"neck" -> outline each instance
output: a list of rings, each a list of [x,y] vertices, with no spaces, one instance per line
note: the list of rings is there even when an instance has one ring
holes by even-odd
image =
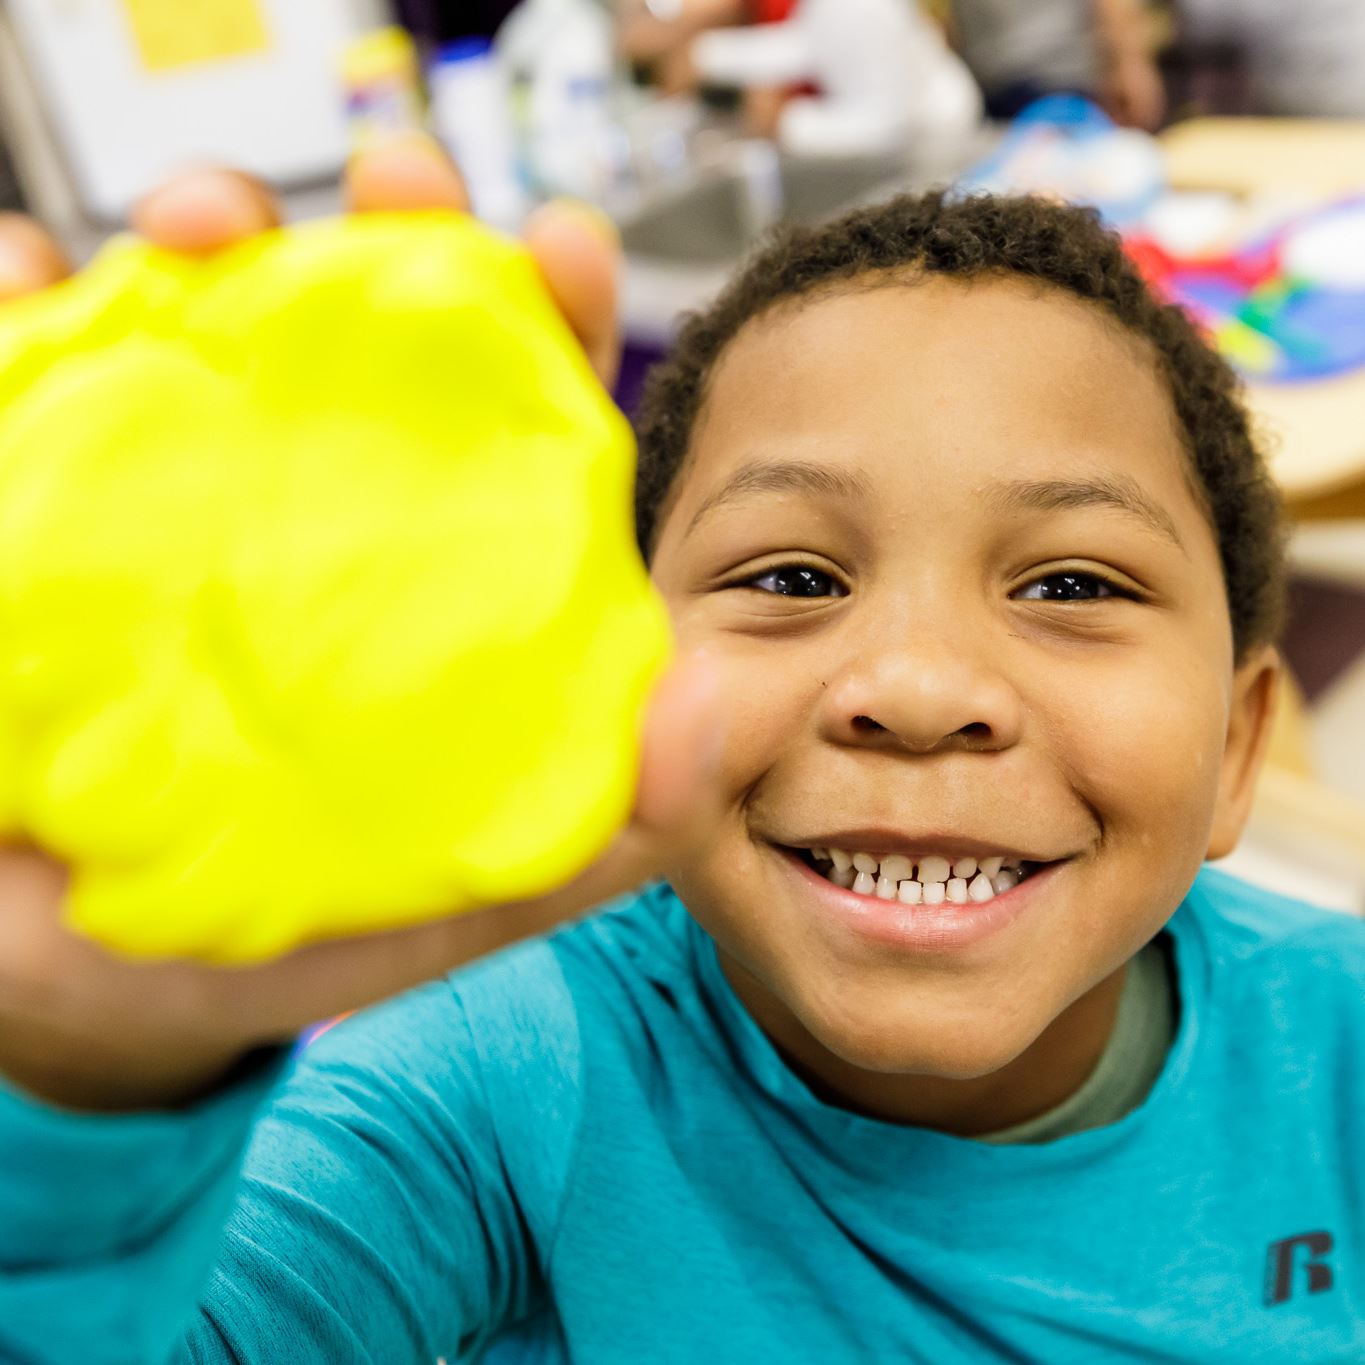
[[[1112,1034],[1127,970],[1126,963],[1066,1008],[1027,1049],[1006,1066],[981,1078],[955,1079],[909,1073],[875,1073],[852,1064],[827,1049],[788,1012],[770,1010],[768,993],[746,968],[719,949],[720,966],[735,993],[790,1067],[821,1101],[882,1121],[925,1127],[962,1137],[975,1137],[1005,1129],[1049,1111],[1074,1094],[1092,1074]]]

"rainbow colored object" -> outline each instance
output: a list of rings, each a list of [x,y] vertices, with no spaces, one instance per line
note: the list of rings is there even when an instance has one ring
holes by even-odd
[[[1164,297],[1183,306],[1204,329],[1221,352],[1249,377],[1272,382],[1295,382],[1326,378],[1365,366],[1365,291],[1296,271],[1289,262],[1288,243],[1316,221],[1352,206],[1356,201],[1328,206],[1280,227],[1274,233],[1238,251],[1210,257],[1183,259],[1170,254],[1150,238],[1132,234],[1124,243],[1150,284]]]

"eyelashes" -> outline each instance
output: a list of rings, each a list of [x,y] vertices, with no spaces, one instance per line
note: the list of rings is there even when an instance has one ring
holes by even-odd
[[[775,595],[807,598],[847,596],[847,590],[826,571],[808,565],[790,564],[772,568],[732,586],[750,588]]]
[[[1045,575],[1030,582],[1017,596],[1022,600],[1065,602],[1102,600],[1115,597],[1136,600],[1136,595],[1103,575],[1091,572],[1062,571]],[[1029,597],[1029,590],[1049,584],[1060,586]],[[1087,595],[1088,588],[1092,595]]]
[[[1011,595],[1018,600],[1050,602],[1064,604],[1112,599],[1139,600],[1136,593],[1102,574],[1087,570],[1062,570],[1039,576]],[[830,572],[808,564],[794,562],[773,567],[724,586],[752,590],[769,595],[805,599],[834,598],[848,596],[848,591]]]

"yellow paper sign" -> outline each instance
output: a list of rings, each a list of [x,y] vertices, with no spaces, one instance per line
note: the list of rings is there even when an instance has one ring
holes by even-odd
[[[123,0],[143,67],[150,72],[163,72],[198,64],[264,53],[270,49],[270,38],[260,0],[136,0]]]

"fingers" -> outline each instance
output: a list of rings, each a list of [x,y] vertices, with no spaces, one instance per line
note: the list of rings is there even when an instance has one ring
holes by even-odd
[[[0,213],[0,302],[46,288],[70,274],[70,266],[62,250],[51,236],[30,219],[15,213]]]
[[[620,364],[620,340],[617,313],[621,249],[615,227],[606,215],[589,205],[561,199],[544,205],[530,216],[524,231],[525,243],[538,264],[552,295],[586,352],[591,365],[608,388],[614,383]]]
[[[210,254],[279,225],[280,211],[275,199],[261,183],[242,173],[220,169],[204,169],[179,175],[141,200],[130,215],[133,228],[153,243],[166,249],[194,255]]]
[[[469,211],[469,200],[463,181],[455,164],[436,140],[422,133],[413,132],[394,136],[357,153],[348,166],[345,178],[346,201],[349,208],[357,212],[380,212],[443,208]]]

